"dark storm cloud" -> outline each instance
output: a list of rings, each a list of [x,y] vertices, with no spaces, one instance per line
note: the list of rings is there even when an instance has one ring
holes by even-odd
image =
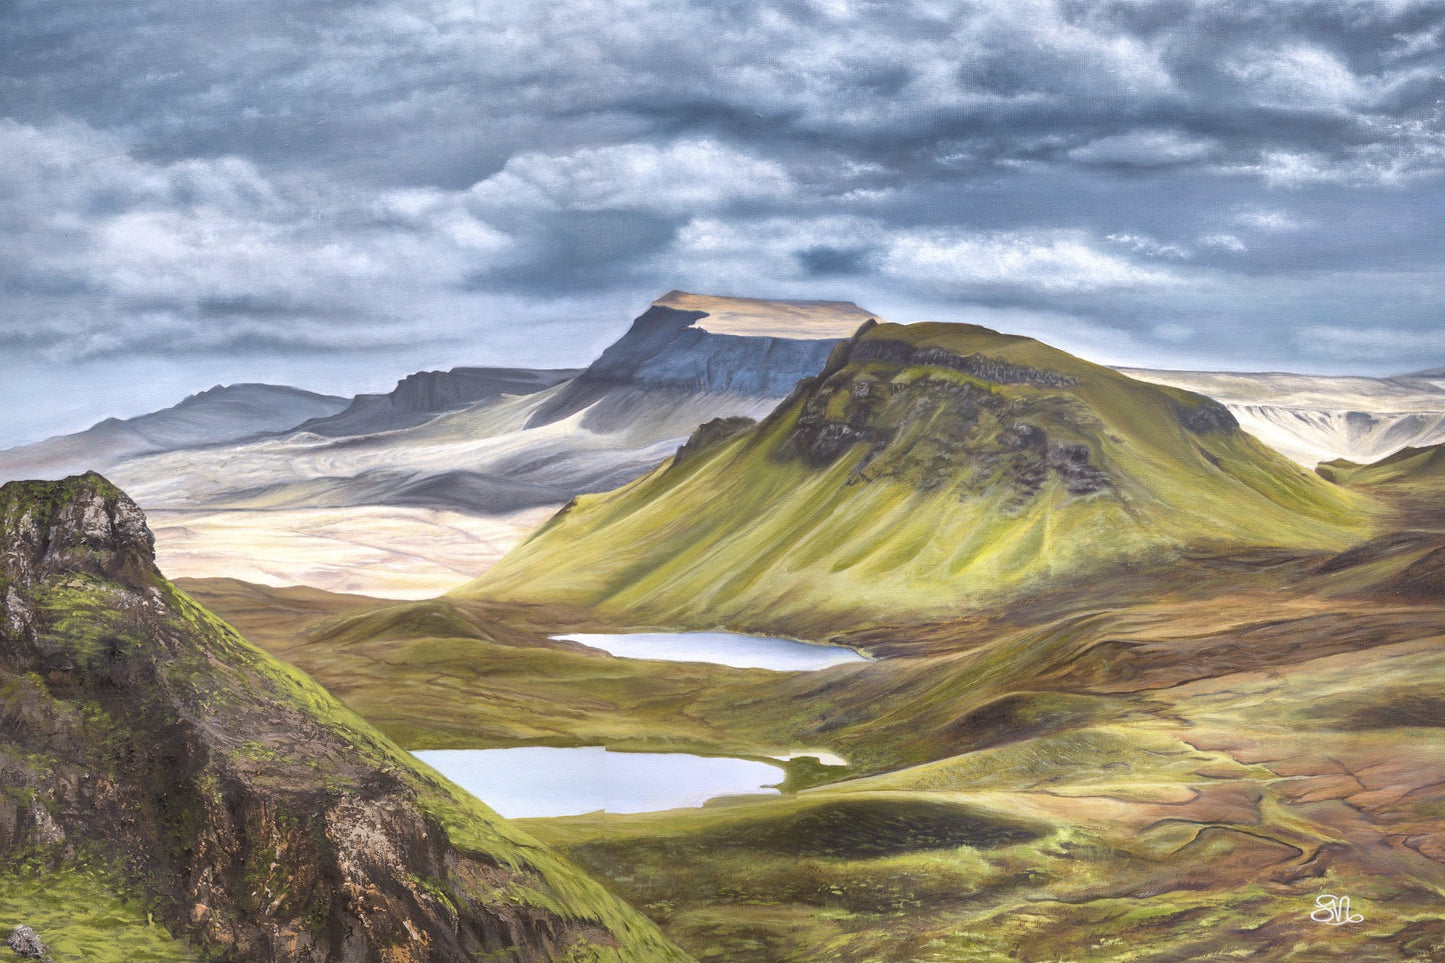
[[[395,344],[447,346],[469,360],[583,362],[608,312],[678,286],[751,294],[857,298],[883,314],[995,319],[1139,362],[1332,368],[1436,365],[1445,210],[1445,4],[1438,2],[1087,2],[873,3],[844,0],[708,3],[249,0],[70,5],[20,0],[0,20],[0,344],[60,368],[76,359],[175,352],[298,355],[335,350],[393,358]],[[545,342],[517,336],[507,323],[567,317],[578,335]]]

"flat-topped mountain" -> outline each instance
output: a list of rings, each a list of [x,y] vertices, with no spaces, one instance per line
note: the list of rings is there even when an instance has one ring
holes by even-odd
[[[215,387],[190,396],[174,406],[128,419],[108,418],[83,431],[0,452],[0,481],[22,478],[56,479],[90,470],[105,471],[121,461],[147,454],[229,443],[295,427],[306,420],[334,415],[347,407],[347,399],[284,386],[264,384],[239,384]]]
[[[688,400],[693,409],[711,395],[709,416],[722,417],[740,414],[725,396],[781,400],[797,381],[818,371],[835,343],[849,336],[870,314],[849,302],[785,301],[707,296],[674,291],[656,301],[634,322],[631,328],[555,398],[535,412],[528,427],[544,425],[590,408],[582,424],[613,427],[626,421],[632,411],[647,403],[640,392],[698,396]]]
[[[45,912],[60,895],[115,908],[107,924],[115,941],[141,940],[165,954],[123,958],[335,963],[501,960],[686,960],[647,921],[578,871],[391,743],[308,677],[258,650],[168,582],[154,567],[152,537],[137,505],[102,477],[92,474],[59,482],[16,482],[0,488],[0,886],[8,909],[22,919]],[[68,939],[66,917],[53,916],[41,938],[57,946]]]
[[[1034,341],[967,324],[866,325],[834,351],[819,375],[801,382],[787,401],[755,427],[709,426],[676,459],[619,491],[579,499],[461,595],[597,606],[611,617],[636,624],[696,624],[789,628],[827,612],[868,620],[905,605],[912,614],[938,613],[998,593],[1123,564],[1148,564],[1212,546],[1340,546],[1362,527],[1362,502],[1288,462],[1243,432],[1224,406],[1189,392],[1147,384]]]
[[[707,295],[674,290],[653,302],[654,306],[701,314],[693,326],[715,334],[755,337],[769,337],[799,340],[838,340],[848,337],[863,323],[877,316],[851,302],[819,300],[785,300]]]
[[[1198,392],[1225,404],[1244,429],[1288,457],[1307,467],[1339,458],[1360,462],[1376,460],[1408,446],[1430,445],[1445,440],[1445,383],[1435,371],[1389,378],[1307,375],[1275,372],[1265,373],[1206,372],[1120,369],[1132,377]]]

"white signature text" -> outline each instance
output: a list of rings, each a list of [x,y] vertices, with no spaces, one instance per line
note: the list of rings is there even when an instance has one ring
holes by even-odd
[[[1311,919],[1316,922],[1335,926],[1363,922],[1364,917],[1360,914],[1351,912],[1349,896],[1339,897],[1329,894],[1323,894],[1316,897],[1316,908],[1311,914]]]

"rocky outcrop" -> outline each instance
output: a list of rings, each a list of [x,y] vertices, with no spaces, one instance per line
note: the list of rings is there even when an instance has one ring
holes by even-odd
[[[13,483],[0,490],[0,861],[36,861],[58,873],[104,865],[171,927],[227,960],[284,963],[390,963],[475,960],[684,959],[647,923],[575,870],[415,763],[300,673],[272,660],[169,584],[154,568],[151,536],[134,502],[93,473],[58,483]]]
[[[673,467],[683,464],[714,445],[733,437],[757,424],[755,419],[740,416],[714,419],[699,426],[682,446],[680,446],[673,460]]]
[[[13,928],[6,940],[6,945],[21,958],[47,960],[51,958],[48,949],[33,928],[23,924]]]
[[[341,437],[402,429],[422,424],[439,414],[459,410],[479,402],[508,395],[529,395],[545,390],[579,374],[575,369],[529,369],[461,367],[445,371],[422,371],[404,377],[389,394],[359,394],[346,409],[334,415],[306,422],[295,429],[327,437]]]
[[[953,489],[963,497],[1006,485],[1023,502],[1039,492],[1051,476],[1057,477],[1071,496],[1094,494],[1111,486],[1107,474],[1093,463],[1089,444],[1051,438],[1049,432],[1035,421],[1073,426],[1073,437],[1088,436],[1089,414],[1065,399],[1024,399],[977,384],[929,377],[897,378],[899,372],[918,363],[919,354],[911,352],[882,371],[847,365],[825,380],[803,386],[797,422],[779,450],[786,457],[798,457],[816,469],[830,465],[861,445],[867,450],[850,475],[853,484],[885,479],[905,482],[924,492]],[[1048,372],[999,363],[992,368],[996,375],[1011,371],[1043,383]],[[958,371],[953,365],[935,365]]]
[[[1077,383],[1074,378],[1056,372],[1013,364],[980,354],[960,356],[936,347],[915,347],[904,342],[881,339],[871,339],[851,344],[846,361],[853,363],[881,362],[904,366],[934,366],[956,371],[990,383],[1031,385],[1037,387],[1068,387]]]

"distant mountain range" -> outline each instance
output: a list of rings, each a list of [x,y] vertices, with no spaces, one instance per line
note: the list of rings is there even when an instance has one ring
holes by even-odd
[[[108,418],[83,431],[0,452],[0,481],[25,478],[57,479],[89,470],[104,471],[125,460],[148,454],[240,442],[293,428],[308,419],[330,418],[348,407],[348,399],[282,386],[249,383],[215,387],[189,396],[173,407],[127,419]]]
[[[1121,369],[1133,377],[1199,392],[1225,404],[1244,429],[1288,457],[1308,467],[1338,458],[1369,463],[1408,446],[1425,446],[1445,441],[1445,371],[1437,370],[1390,378],[1340,377],[1278,373],[1253,374]]]
[[[557,508],[575,496],[611,490],[642,476],[668,457],[703,423],[726,418],[760,419],[769,415],[800,380],[819,373],[833,348],[875,315],[852,303],[716,297],[673,291],[654,302],[619,340],[583,371],[466,367],[408,375],[391,392],[346,399],[270,385],[217,386],[171,408],[123,421],[109,419],[84,432],[0,452],[0,478],[57,478],[88,469],[104,470],[139,500],[167,534],[163,550],[189,554],[199,567],[174,554],[167,562],[184,574],[244,574],[251,566],[215,573],[214,531],[247,529],[246,512],[270,512],[256,529],[273,533],[245,545],[250,556],[267,555],[281,513],[328,513],[322,527],[334,531],[338,513],[361,505],[387,512],[386,531],[434,529],[456,523],[424,512],[462,513],[491,526],[482,537],[500,555],[538,512]],[[1437,371],[1396,378],[1339,378],[1285,374],[1234,374],[1123,369],[1130,376],[1197,392],[1222,402],[1244,430],[1305,467],[1339,458],[1366,463],[1403,448],[1445,440],[1445,373]],[[304,574],[333,588],[357,589],[354,564],[351,578],[334,582],[308,565]],[[405,566],[411,547],[383,552],[389,566]],[[350,541],[393,538],[371,530],[343,535]],[[313,529],[323,520],[294,515]]]

